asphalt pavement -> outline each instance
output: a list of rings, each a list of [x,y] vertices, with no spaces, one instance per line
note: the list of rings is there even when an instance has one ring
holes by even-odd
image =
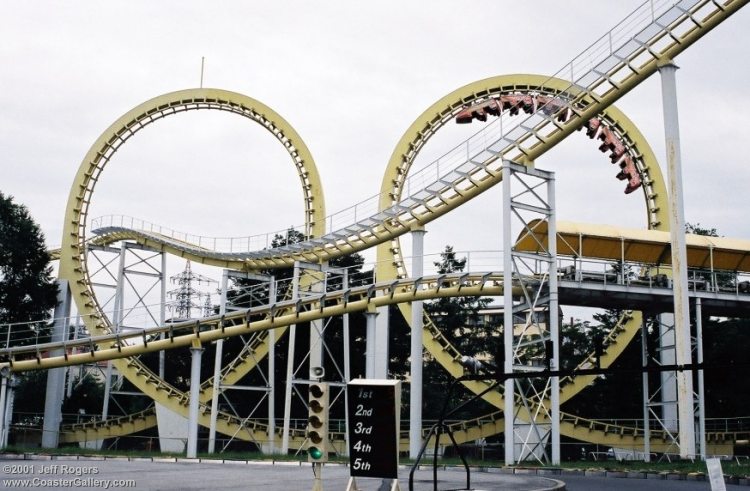
[[[171,491],[209,490],[213,491],[228,490],[299,491],[313,489],[314,479],[311,464],[294,462],[256,463],[221,461],[214,463],[182,460],[171,462],[147,459],[66,460],[61,457],[50,461],[30,460],[4,460],[0,462],[2,485],[0,489],[81,490],[124,489]],[[535,491],[563,489],[560,482],[545,477],[481,472],[472,472],[471,487],[478,490],[496,490]],[[349,467],[342,465],[325,465],[322,476],[323,490],[345,491],[349,479]],[[438,489],[462,489],[466,484],[464,472],[452,468],[438,472]],[[432,471],[426,469],[415,473],[414,491],[433,490]],[[381,479],[360,479],[356,482],[362,491],[379,489],[382,484]],[[408,490],[409,468],[399,468],[400,490]]]
[[[215,490],[305,491],[313,489],[314,477],[311,464],[295,462],[202,461],[185,459],[120,458],[27,456],[0,456],[0,489],[80,490],[123,489],[170,491]],[[479,491],[541,491],[548,490],[593,491],[606,490],[687,491],[710,490],[710,484],[705,481],[696,481],[626,477],[584,476],[581,472],[550,475],[537,475],[537,470],[484,469],[473,469],[471,476],[471,489]],[[323,468],[322,481],[324,490],[345,491],[349,480],[349,467],[339,464],[329,464]],[[466,489],[466,475],[462,468],[441,468],[438,472],[438,490]],[[432,470],[424,467],[415,474],[414,491],[433,491]],[[382,480],[357,478],[360,491],[381,490]],[[409,490],[409,468],[402,466],[399,470],[400,491]],[[750,489],[746,486],[726,484],[727,491],[737,491]]]

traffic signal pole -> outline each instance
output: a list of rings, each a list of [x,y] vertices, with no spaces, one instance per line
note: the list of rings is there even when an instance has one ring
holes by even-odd
[[[329,389],[329,384],[325,382],[313,381],[309,386],[308,409],[308,423],[306,435],[308,442],[308,462],[313,464],[314,481],[312,491],[323,491],[322,476],[323,463],[328,461]],[[312,367],[311,372],[311,379],[314,371],[316,367]],[[321,369],[320,376],[323,373]]]

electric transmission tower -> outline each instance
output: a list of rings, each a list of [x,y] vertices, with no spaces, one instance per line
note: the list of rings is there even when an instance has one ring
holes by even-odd
[[[212,283],[218,283],[210,278],[192,271],[190,262],[188,259],[184,270],[180,273],[170,277],[172,283],[179,287],[168,292],[169,297],[173,300],[169,303],[168,307],[172,314],[173,320],[186,320],[192,318],[192,312],[195,308],[201,313],[198,315],[204,317],[213,314],[213,308],[211,302],[211,294],[209,290]],[[206,285],[203,289],[197,288],[201,285]]]

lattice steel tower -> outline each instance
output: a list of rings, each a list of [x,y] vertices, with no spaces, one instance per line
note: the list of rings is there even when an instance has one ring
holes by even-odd
[[[192,309],[199,309],[201,316],[207,316],[213,313],[210,298],[210,293],[195,288],[194,285],[217,283],[216,281],[210,278],[192,271],[190,261],[187,261],[185,268],[181,273],[170,277],[171,282],[178,285],[179,287],[168,292],[169,297],[173,299],[168,306],[173,315],[173,319],[190,319],[192,314]]]

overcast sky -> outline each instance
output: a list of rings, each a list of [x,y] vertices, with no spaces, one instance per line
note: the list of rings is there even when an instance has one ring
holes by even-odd
[[[199,85],[201,57],[205,57],[204,86],[239,91],[272,107],[293,125],[311,150],[321,175],[329,214],[378,192],[389,154],[404,131],[421,112],[445,94],[472,81],[496,75],[518,73],[552,74],[643,2],[639,0],[513,1],[376,1],[197,2],[193,1],[47,2],[2,0],[0,22],[0,190],[26,205],[45,231],[49,245],[60,244],[65,206],[73,178],[85,153],[107,126],[131,108],[154,96]],[[111,213],[131,215],[195,234],[225,236],[263,233],[302,223],[302,196],[292,163],[272,137],[258,126],[233,115],[201,112],[169,118],[154,124],[127,143],[108,166],[94,195],[91,216]],[[722,235],[750,239],[746,191],[750,178],[746,147],[750,104],[747,88],[750,9],[744,9],[677,58],[686,220],[717,228]],[[642,227],[646,225],[642,194],[623,195],[624,183],[613,178],[617,171],[584,135],[577,133],[537,162],[537,166],[557,172],[559,219]],[[449,243],[460,249],[498,249],[501,245],[499,188],[429,226],[425,252],[437,252]],[[654,75],[617,104],[637,123],[663,162],[664,150],[659,78]],[[448,132],[437,145],[453,146]]]

